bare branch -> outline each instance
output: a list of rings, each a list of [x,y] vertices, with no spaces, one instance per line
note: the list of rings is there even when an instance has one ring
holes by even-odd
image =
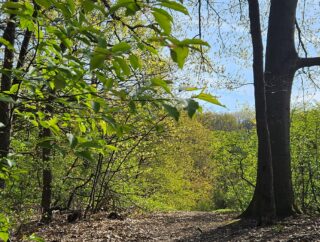
[[[320,66],[320,57],[315,57],[311,58],[299,58],[297,64],[297,69],[303,68],[305,67]]]
[[[302,39],[302,32],[300,27],[297,21],[297,19],[295,20],[295,24],[298,34],[299,43],[299,47],[301,46],[305,54],[305,57],[307,57],[307,51],[305,47],[304,43]]]

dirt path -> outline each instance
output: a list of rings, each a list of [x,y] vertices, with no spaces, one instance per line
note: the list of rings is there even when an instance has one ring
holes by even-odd
[[[184,241],[188,242],[195,241],[297,241],[320,241],[320,218],[314,218],[306,216],[302,216],[297,218],[291,218],[269,227],[261,227],[257,228],[254,223],[249,221],[243,222],[235,219],[235,214],[227,214],[204,212],[173,212],[169,213],[159,213],[133,218],[127,218],[123,220],[113,220],[107,219],[107,214],[99,214],[94,216],[89,219],[70,224],[70,223],[55,221],[49,226],[44,226],[36,228],[35,233],[49,242],[75,242],[73,241],[83,242],[87,241],[94,242],[102,241],[106,242],[161,241]]]

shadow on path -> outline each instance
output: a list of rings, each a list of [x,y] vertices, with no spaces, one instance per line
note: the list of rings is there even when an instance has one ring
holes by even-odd
[[[257,227],[255,221],[251,220],[234,220],[227,224],[204,231],[199,228],[199,233],[195,235],[176,240],[182,242],[197,242],[224,241],[289,241],[320,241],[320,217],[314,217],[303,215],[304,216],[292,217],[283,220],[279,220],[276,224],[269,226],[265,226]]]
[[[226,225],[218,227],[214,229],[208,231],[204,231],[198,230],[200,231],[199,235],[189,237],[178,240],[179,242],[204,241],[202,242],[217,241],[240,241],[243,239],[248,240],[246,241],[250,240],[250,236],[250,232],[256,228],[256,222],[252,220],[237,220],[235,221],[230,223]],[[265,240],[271,239],[273,238],[264,238],[266,237],[262,238]],[[255,235],[251,239],[256,239],[256,235]]]

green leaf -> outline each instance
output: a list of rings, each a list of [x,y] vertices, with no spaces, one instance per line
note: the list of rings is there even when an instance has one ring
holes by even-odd
[[[67,4],[68,8],[72,15],[73,13],[74,15],[75,9],[75,1],[73,0],[67,0]]]
[[[158,8],[152,8],[153,11],[165,16],[169,21],[170,19],[170,22],[173,22],[173,18],[166,10]]]
[[[93,70],[102,66],[103,66],[105,58],[106,58],[105,54],[98,53],[94,53],[91,58],[90,61],[90,69]]]
[[[21,84],[15,84],[11,86],[10,91],[11,94],[14,94],[18,92],[20,85]]]
[[[131,72],[129,67],[127,63],[124,59],[120,58],[116,58],[116,60],[120,66],[123,71],[123,74],[126,75],[130,75]]]
[[[133,54],[129,56],[130,63],[133,68],[136,69],[141,69],[141,66],[142,68],[139,58],[135,55]]]
[[[112,145],[105,145],[105,149],[106,148],[112,151],[118,151],[118,148]]]
[[[188,11],[182,4],[172,1],[166,0],[162,0],[161,3],[162,6],[172,9],[176,11],[178,11],[184,13],[185,15],[189,15]]]
[[[5,45],[9,50],[14,50],[14,48],[12,44],[8,41],[5,39],[1,37],[0,38],[0,43]]]
[[[109,9],[110,14],[114,13],[114,12],[123,7],[127,7],[130,4],[135,3],[135,0],[118,0],[110,9],[110,11]]]
[[[158,11],[153,11],[152,13],[156,21],[162,29],[163,29],[164,33],[169,35],[171,33],[172,23],[171,24],[172,19],[168,18],[168,15],[161,13]]]
[[[198,95],[193,96],[193,97],[207,102],[208,102],[219,106],[226,107],[220,103],[217,98],[213,96],[210,94],[201,93]]]
[[[189,53],[189,48],[187,47],[176,47],[170,50],[172,60],[176,62],[178,64],[179,68],[183,68],[184,65],[187,57],[188,57]]]
[[[96,6],[95,5],[93,1],[91,0],[82,0],[81,2],[83,9],[86,13],[88,13],[95,9]]]
[[[189,99],[188,102],[187,110],[188,114],[189,117],[192,118],[198,109],[200,107],[198,102],[194,101],[193,99]]]
[[[21,3],[9,1],[6,2],[2,4],[2,9],[11,9],[9,10],[16,9],[23,9],[24,7],[25,6]]]
[[[170,89],[167,84],[167,82],[161,79],[157,78],[153,78],[152,80],[151,78],[151,82],[153,86],[159,86],[163,88],[167,93],[171,93]]]
[[[177,121],[179,121],[180,114],[176,107],[171,106],[166,104],[163,104],[163,106],[169,115],[175,119]]]
[[[87,141],[83,142],[78,145],[78,147],[85,148],[86,148],[86,150],[90,148],[97,148],[101,147],[101,143],[100,145],[99,142],[95,141]]]
[[[209,47],[211,46],[207,43],[207,42],[200,39],[185,39],[179,43],[182,45],[203,45]]]
[[[58,77],[54,79],[54,85],[56,90],[58,90],[63,89],[66,85],[67,83],[66,82],[61,75],[59,76]]]
[[[135,3],[126,5],[126,9],[127,7],[125,14],[127,16],[132,16],[136,14],[136,12],[140,10],[140,6],[136,3],[138,2]]]
[[[87,129],[84,123],[83,122],[79,122],[81,123],[78,123],[79,129],[82,133],[85,133]]]
[[[100,109],[100,103],[98,102],[94,102],[94,100],[91,104],[92,108],[96,114],[97,113],[98,113]]]
[[[93,162],[95,162],[95,159],[94,159],[89,151],[76,151],[75,154],[76,156],[82,159],[87,160]]]
[[[179,91],[194,91],[201,90],[201,88],[193,87],[179,87]]]
[[[102,130],[104,136],[105,135],[107,134],[107,123],[105,121],[101,120],[100,120],[99,124]]]
[[[15,102],[11,96],[7,95],[0,95],[0,102],[14,103]]]
[[[51,4],[51,0],[35,0],[36,3],[41,6],[45,8],[49,8],[50,7],[52,3]]]
[[[131,48],[131,47],[128,43],[124,42],[121,42],[113,46],[111,50],[113,51],[111,52],[126,52],[130,50]]]

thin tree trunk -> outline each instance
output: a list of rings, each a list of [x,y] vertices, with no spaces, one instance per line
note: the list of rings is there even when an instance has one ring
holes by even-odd
[[[51,202],[52,192],[52,173],[50,161],[52,159],[50,158],[51,152],[51,147],[43,147],[42,150],[43,173],[42,175],[43,177],[42,199],[41,200],[42,216],[41,220],[42,222],[47,223],[51,222],[52,218]],[[51,137],[51,130],[48,128],[43,128],[41,135],[42,138],[46,138]]]
[[[53,178],[51,166],[51,158],[52,152],[51,141],[49,147],[43,147],[42,150],[43,172],[43,178],[42,201],[41,199],[42,216],[41,221],[45,223],[50,223],[52,219],[52,211],[51,207],[52,193],[52,182]],[[47,114],[52,117],[54,113],[53,105],[49,104],[54,102],[55,96],[55,90],[49,89],[49,103],[46,104],[44,109]],[[49,138],[53,135],[49,128],[43,128],[42,133],[42,138]],[[64,53],[66,49],[65,45],[60,43],[61,53]]]
[[[0,166],[5,165],[3,159],[6,158],[9,152],[10,142],[11,128],[10,105],[9,103],[4,101],[0,101],[0,124],[1,122],[0,131]],[[7,70],[7,73],[2,72],[1,83],[1,92],[10,90],[11,86],[11,72],[13,67],[14,57],[14,51],[6,46],[5,48],[3,66],[3,70]],[[8,21],[7,26],[2,37],[12,45],[10,46],[14,46],[15,38],[15,31],[16,27],[15,20],[15,15],[11,15]],[[0,179],[0,189],[5,187],[5,181],[2,179]]]
[[[10,139],[12,127],[12,119],[10,116],[12,112],[13,108],[8,102],[0,102],[0,122],[5,126],[0,128],[0,160],[8,155],[9,151],[10,143]],[[20,80],[15,76],[12,81],[11,71],[13,69],[14,55],[14,51],[6,46],[5,50],[3,68],[10,71],[7,74],[3,73],[1,80],[1,92],[10,90],[11,86],[15,84],[19,84]],[[25,32],[23,41],[22,42],[16,68],[18,69],[22,68],[25,62],[27,54],[27,51],[32,34],[32,32],[28,28]],[[7,24],[7,26],[2,37],[6,40],[14,47],[15,39],[16,26],[15,21],[16,15],[11,15]],[[35,10],[32,17],[37,18],[38,5],[34,2]],[[0,179],[0,189],[4,188],[5,184],[4,180]],[[13,98],[15,101],[17,98],[17,94]],[[17,0],[13,0],[12,2],[18,2]]]
[[[42,172],[42,196],[41,203],[42,213],[41,222],[45,223],[47,224],[51,222],[52,218],[52,211],[51,207],[52,195],[52,182],[53,178],[52,173],[51,162],[52,149],[51,145],[53,144],[49,140],[48,145],[49,146],[42,147],[42,166],[43,164]],[[42,131],[40,133],[42,139],[50,138],[52,135],[50,128],[46,127],[42,127]],[[49,116],[49,117],[53,115],[53,108],[49,103],[47,104],[46,104],[44,109],[45,111]],[[52,102],[53,98],[52,96],[49,97],[50,102]],[[51,91],[49,95],[52,95]]]

